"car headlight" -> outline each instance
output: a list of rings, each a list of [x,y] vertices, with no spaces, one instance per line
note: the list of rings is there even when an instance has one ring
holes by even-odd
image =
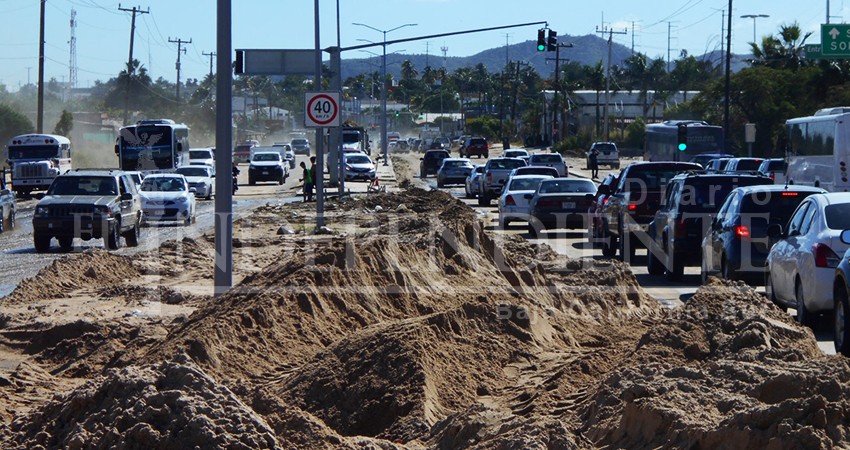
[[[48,208],[45,206],[37,206],[35,209],[34,216],[39,217],[46,217],[48,214]]]
[[[347,164],[345,166],[346,171],[347,170],[351,170],[353,169],[352,166],[351,166]]]

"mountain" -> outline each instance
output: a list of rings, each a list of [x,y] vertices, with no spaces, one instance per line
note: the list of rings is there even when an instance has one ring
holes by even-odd
[[[537,52],[535,39],[523,42],[489,49],[467,57],[445,57],[445,66],[449,74],[462,67],[473,67],[480,63],[484,65],[490,73],[498,73],[504,69],[506,60],[529,62],[545,79],[555,71],[555,52]],[[559,49],[562,62],[566,60],[592,66],[600,62],[605,65],[608,51],[607,39],[595,35],[573,36],[559,36],[559,42],[563,44],[572,44],[572,46]],[[395,79],[399,79],[401,64],[404,60],[410,60],[419,73],[429,63],[433,69],[442,66],[444,61],[441,55],[409,54],[387,54],[387,73],[392,74]],[[342,80],[356,75],[380,70],[381,57],[347,59],[343,53],[342,68]],[[615,42],[612,45],[612,65],[621,65],[632,53],[630,48]],[[732,54],[733,72],[747,66],[740,56]],[[720,52],[713,52],[698,57],[698,59],[708,58],[717,63],[722,57]]]

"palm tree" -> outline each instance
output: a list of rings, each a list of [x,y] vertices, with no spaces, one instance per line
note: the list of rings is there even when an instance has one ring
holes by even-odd
[[[762,39],[761,46],[756,43],[750,43],[753,56],[751,64],[777,68],[785,68],[795,70],[801,67],[813,64],[802,58],[805,42],[812,34],[812,32],[803,33],[799,25],[795,22],[789,25],[785,24],[780,26],[778,37],[766,36]]]
[[[415,67],[412,62],[408,58],[402,62],[401,67],[401,76],[403,80],[409,80],[414,79],[418,77],[418,73]]]

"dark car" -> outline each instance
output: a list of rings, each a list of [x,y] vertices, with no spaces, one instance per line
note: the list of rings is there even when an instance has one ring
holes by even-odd
[[[420,177],[424,178],[432,174],[436,175],[439,168],[441,167],[443,160],[450,157],[449,151],[443,150],[427,150],[424,154],[422,158],[420,158]]]
[[[730,192],[715,218],[711,221],[709,230],[702,241],[702,268],[701,272],[704,284],[709,275],[718,274],[726,279],[745,279],[756,284],[764,282],[766,270],[766,259],[770,249],[767,231],[768,225],[775,224],[785,225],[799,204],[807,197],[815,193],[825,193],[823,189],[805,186],[762,185],[737,188]]]
[[[124,237],[128,246],[137,246],[139,242],[139,230],[142,217],[141,199],[135,183],[126,172],[114,170],[85,170],[65,173],[55,178],[44,197],[37,203],[33,217],[33,238],[36,251],[42,253],[49,250],[51,239],[56,237],[62,250],[71,250],[74,237],[84,240],[103,238],[108,249],[114,250],[121,247],[120,237]]]
[[[761,158],[753,158],[744,157],[740,158],[731,158],[727,163],[723,170],[726,172],[757,172],[759,168],[764,160]]]
[[[477,156],[485,158],[489,158],[489,146],[486,140],[481,137],[469,137],[461,147],[459,151],[461,157],[469,158],[473,156]]]
[[[701,259],[699,249],[710,223],[723,204],[727,195],[737,187],[773,184],[770,179],[761,175],[693,172],[678,175],[669,181],[666,187],[663,202],[648,227],[647,234],[651,244],[648,248],[647,259],[647,270],[652,276],[664,273],[669,281],[676,281],[682,278],[685,265],[700,265]]]
[[[773,179],[775,184],[784,184],[786,179],[785,175],[787,167],[787,163],[784,158],[774,158],[770,159],[764,159],[758,169],[759,172]]]
[[[542,231],[549,229],[586,229],[588,222],[588,212],[597,191],[596,185],[591,180],[574,178],[557,178],[544,180],[540,183],[534,194],[526,194],[526,198],[530,199],[529,210],[528,233],[535,238]]]
[[[705,165],[705,170],[713,172],[721,172],[725,170],[728,163],[732,158],[716,158],[708,161]]]
[[[5,171],[0,172],[0,232],[9,231],[15,228],[16,222],[16,195],[7,186],[5,178]]]
[[[601,216],[602,234],[601,239],[603,256],[613,257],[619,249],[620,259],[628,261],[634,255],[635,245],[641,241],[634,237],[635,233],[645,233],[661,203],[662,194],[668,181],[681,172],[699,171],[703,168],[697,164],[684,162],[642,162],[630,164],[620,172],[616,186],[612,189],[605,187],[598,189],[602,194],[609,195],[608,199],[602,207]]]
[[[835,271],[835,275],[833,283],[833,292],[834,312],[833,316],[834,326],[834,346],[836,354],[841,354],[846,357],[850,357],[850,249],[843,256]],[[843,230],[840,235],[841,242],[850,246],[850,230]]]

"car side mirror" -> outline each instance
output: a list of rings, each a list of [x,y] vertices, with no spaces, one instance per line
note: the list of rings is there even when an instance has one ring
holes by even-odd
[[[116,144],[114,147],[114,151],[116,155],[119,155],[120,151],[119,145]]]
[[[191,187],[189,190],[190,193],[194,193],[193,194],[197,192],[197,189],[195,187]]]
[[[850,244],[850,229],[846,229],[841,232],[840,237],[841,242],[845,244]]]
[[[529,200],[533,199],[534,194],[528,194],[528,193],[523,195],[523,198]]]
[[[775,240],[782,238],[784,234],[782,226],[779,224],[770,224],[767,228],[767,233],[768,237]],[[843,232],[842,235],[843,238]]]
[[[133,200],[133,195],[130,193],[122,193],[120,197],[122,201]]]

